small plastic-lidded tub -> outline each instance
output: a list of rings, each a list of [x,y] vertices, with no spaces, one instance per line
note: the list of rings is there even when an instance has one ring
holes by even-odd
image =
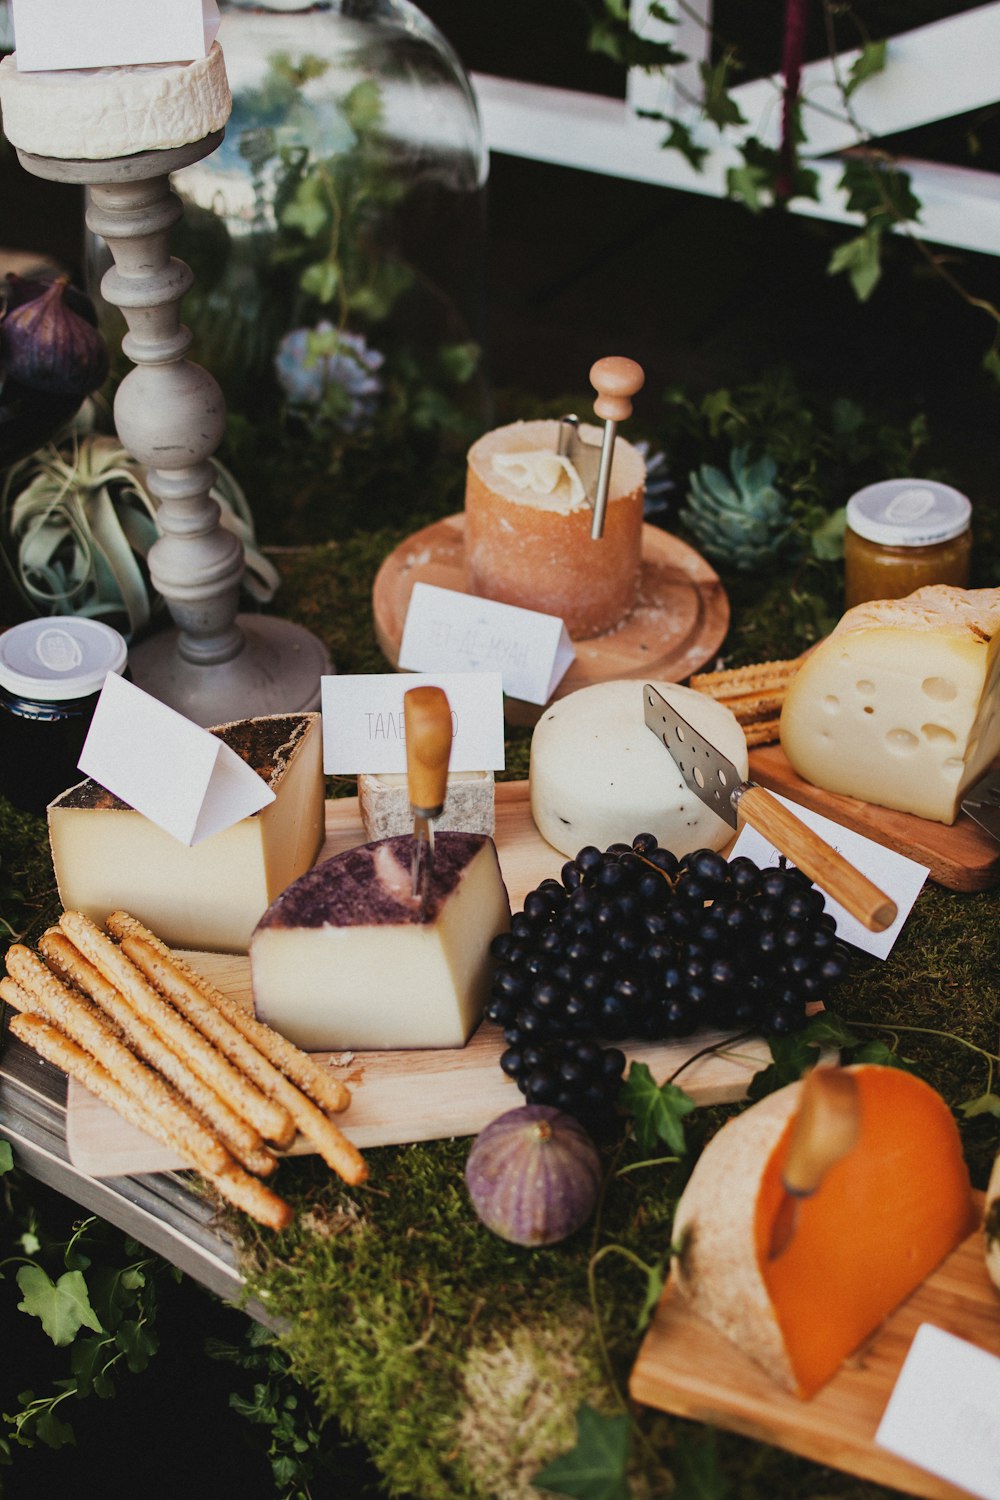
[[[901,598],[926,585],[946,583],[965,588],[969,581],[971,550],[971,505],[966,496],[950,486],[933,480],[893,479],[875,483],[855,493],[847,503],[845,542],[845,601],[847,608],[871,600]]]
[[[0,634],[0,792],[19,808],[41,814],[54,797],[81,778],[78,763],[101,689],[109,673],[125,674],[127,663],[127,644],[119,632],[101,622],[78,616],[56,616],[22,622]]]

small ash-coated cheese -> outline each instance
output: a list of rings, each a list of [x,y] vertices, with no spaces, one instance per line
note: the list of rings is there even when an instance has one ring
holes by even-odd
[[[458,831],[482,833],[492,837],[495,830],[495,782],[493,771],[452,772],[448,777],[445,801],[441,815],[434,823],[435,831]],[[363,774],[358,775],[358,793],[360,814],[367,838],[375,840],[412,832],[413,818],[405,774]]]
[[[344,852],[314,867],[279,896],[259,922],[250,945],[253,998],[257,1016],[307,1051],[462,1047],[482,1017],[492,970],[490,943],[510,922],[510,905],[492,840],[476,833],[436,833],[426,904],[413,896],[411,874],[412,834],[369,843]]]

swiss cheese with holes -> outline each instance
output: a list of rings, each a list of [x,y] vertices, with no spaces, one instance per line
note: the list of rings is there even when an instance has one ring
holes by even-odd
[[[1000,588],[969,590],[935,584],[901,599],[864,603],[848,611],[831,634],[806,658],[789,687],[781,715],[780,742],[795,772],[820,788],[948,824],[955,822],[963,793],[990,765],[1000,751]]]

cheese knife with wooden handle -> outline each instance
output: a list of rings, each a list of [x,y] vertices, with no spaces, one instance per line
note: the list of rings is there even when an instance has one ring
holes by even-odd
[[[882,931],[894,922],[897,915],[896,903],[763,787],[742,778],[734,764],[696,730],[651,683],[644,684],[644,722],[665,745],[689,789],[736,830],[741,818],[765,837],[798,868],[871,931]]]
[[[783,1195],[771,1228],[767,1258],[774,1260],[787,1250],[795,1234],[801,1202],[819,1189],[828,1171],[847,1155],[857,1142],[859,1131],[859,1106],[857,1088],[853,1075],[838,1066],[817,1065],[803,1079],[800,1105],[792,1124],[788,1150],[782,1173]]]
[[[426,912],[434,849],[434,822],[442,813],[445,799],[452,741],[452,721],[450,705],[446,693],[440,687],[426,685],[405,691],[403,701],[407,772],[408,798],[413,816],[412,895],[421,898],[422,911]]]

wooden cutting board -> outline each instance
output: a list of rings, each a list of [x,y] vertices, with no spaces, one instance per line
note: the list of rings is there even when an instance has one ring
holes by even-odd
[[[986,1273],[981,1231],[972,1234],[810,1401],[803,1401],[782,1391],[746,1354],[693,1312],[669,1284],[638,1354],[630,1379],[630,1392],[636,1400],[665,1411],[721,1427],[929,1500],[957,1500],[968,1493],[875,1445],[875,1434],[916,1331],[926,1321],[1000,1356],[1000,1300]]]
[[[929,867],[931,880],[955,891],[974,892],[988,889],[1000,882],[1000,843],[963,812],[954,825],[940,824],[817,788],[796,775],[778,743],[750,750],[750,777],[759,784]]]
[[[504,1045],[499,1029],[485,1022],[464,1049],[318,1055],[353,1088],[350,1110],[337,1121],[360,1148],[475,1134],[499,1114],[524,1102],[515,1085],[500,1071],[499,1057]],[[96,1177],[173,1169],[180,1160],[159,1143],[128,1124],[72,1079],[67,1097],[67,1143],[72,1164]],[[546,877],[557,876],[566,858],[541,839],[531,818],[526,782],[500,783],[496,789],[496,844],[513,911],[522,909],[525,895]],[[683,1072],[681,1084],[700,1103],[726,1102],[743,1097],[751,1076],[771,1059],[766,1042],[742,1042],[737,1049],[701,1057]],[[248,957],[192,952],[186,958],[218,986],[250,1008],[251,999]],[[688,1059],[722,1036],[717,1033],[705,1033],[670,1044],[633,1044],[629,1056],[647,1062],[659,1082],[670,1076]],[[365,841],[356,797],[327,803],[327,837],[320,859]]]

